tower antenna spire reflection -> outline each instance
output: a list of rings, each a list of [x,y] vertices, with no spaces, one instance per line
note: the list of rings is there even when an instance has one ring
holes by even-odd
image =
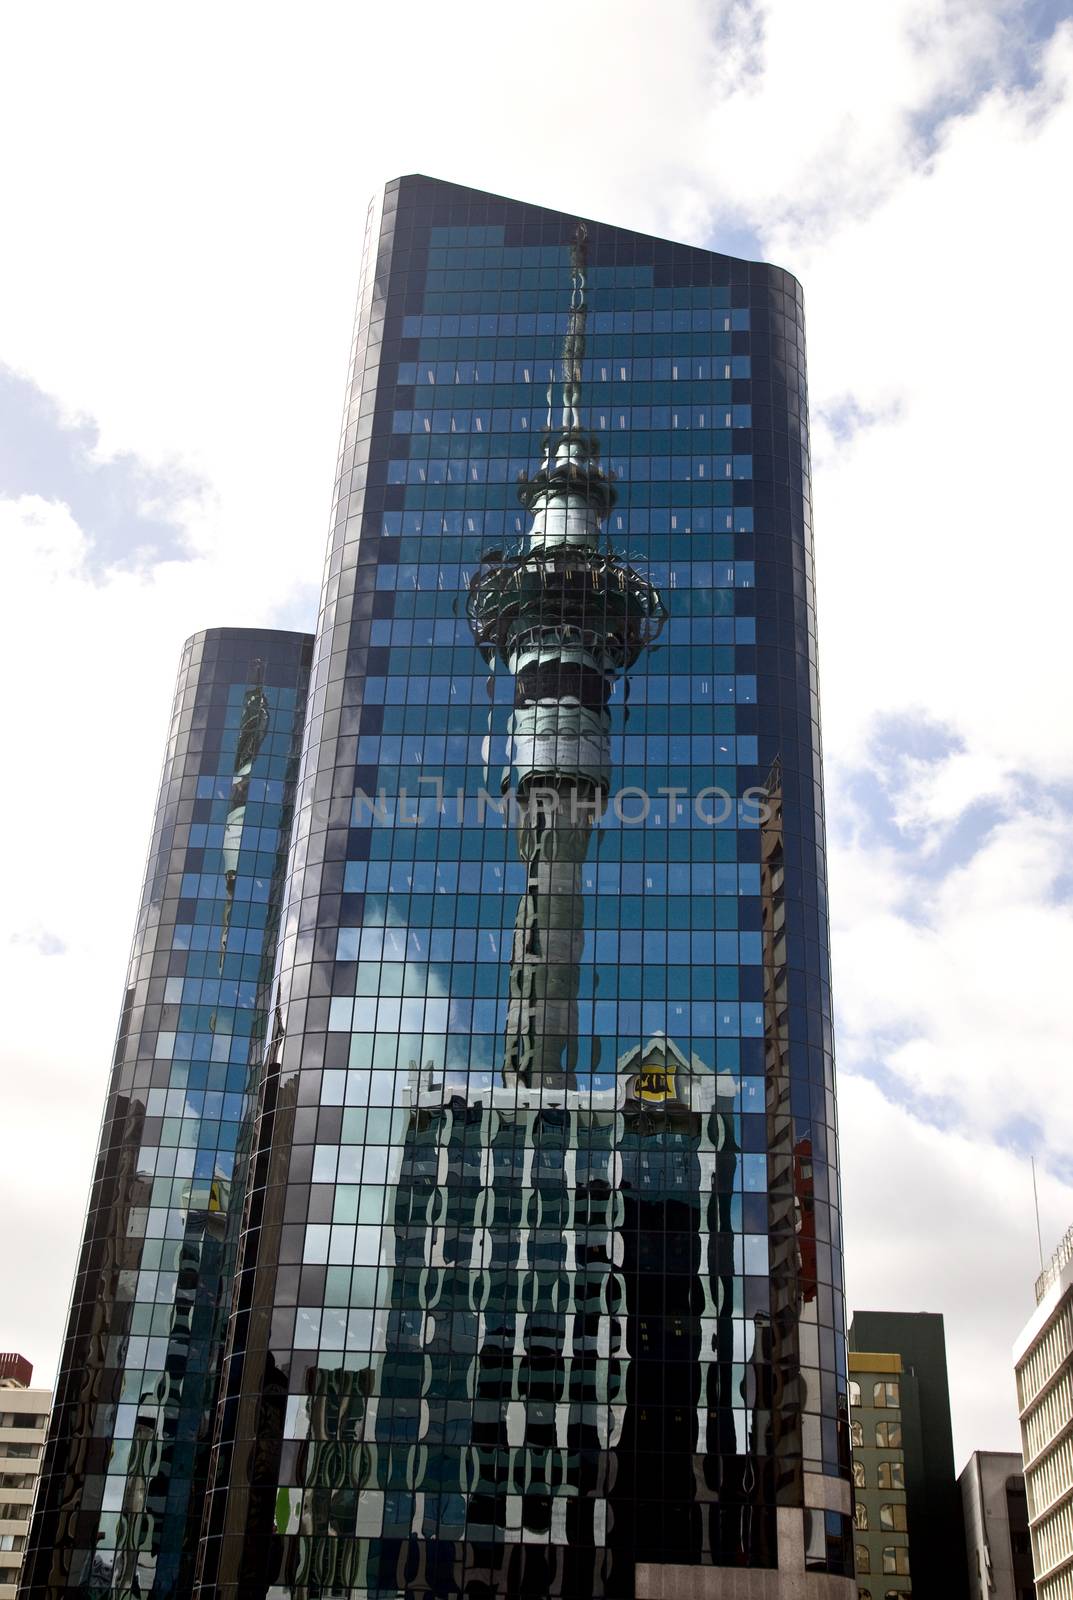
[[[522,474],[517,495],[532,519],[520,552],[486,554],[470,585],[467,613],[477,646],[489,665],[500,660],[515,678],[510,760],[520,812],[516,844],[528,872],[513,931],[503,1082],[559,1090],[576,1087],[579,975],[585,930],[581,875],[593,827],[604,811],[611,775],[609,699],[615,679],[630,668],[659,635],[668,614],[659,592],[608,545],[601,549],[601,530],[618,496],[600,461],[599,441],[581,427],[581,397],[587,326],[588,228],[578,222],[570,248],[571,300],[561,355],[562,406],[560,427],[552,428],[552,379],[541,466],[533,476]]]

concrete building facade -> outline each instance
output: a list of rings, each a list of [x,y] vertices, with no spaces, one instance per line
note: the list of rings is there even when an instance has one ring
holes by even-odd
[[[1014,1356],[1034,1572],[1039,1600],[1073,1600],[1073,1232],[1071,1228],[1036,1284],[1037,1308],[1015,1345]]]
[[[1025,1487],[1020,1453],[975,1451],[959,1475],[965,1527],[970,1600],[1032,1600],[1035,1595]]]
[[[0,1354],[0,1600],[15,1600],[29,1526],[35,1489],[39,1473],[52,1395],[49,1389],[31,1387],[32,1366],[23,1356],[12,1353]]]

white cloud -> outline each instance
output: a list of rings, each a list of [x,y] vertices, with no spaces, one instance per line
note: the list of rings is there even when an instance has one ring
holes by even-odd
[[[743,215],[768,234],[774,220],[809,239],[839,215],[869,217],[929,145],[928,134],[937,114],[971,98],[977,86],[1001,69],[1009,4],[926,0],[865,7],[843,0],[808,6],[771,0],[739,13],[738,49],[715,49],[715,91],[702,125],[710,175],[717,180],[717,209]],[[743,40],[754,71],[741,73]]]
[[[1028,1163],[986,1141],[927,1126],[885,1097],[876,1085],[842,1070],[839,1081],[839,1109],[849,1305],[860,1308],[943,1312],[945,1321],[957,1468],[974,1449],[1020,1449],[1010,1347],[1034,1309],[1033,1287],[1038,1261],[1031,1173]],[[1073,1191],[1043,1173],[1040,1180],[1040,1203],[1044,1224],[1069,1214]]]
[[[45,7],[11,16],[0,73],[5,162],[0,203],[21,246],[0,256],[0,357],[101,428],[100,451],[180,464],[209,490],[186,510],[194,559],[88,580],[85,535],[48,491],[0,505],[8,579],[4,666],[21,691],[12,707],[16,778],[4,793],[10,876],[6,954],[19,1004],[6,1007],[11,1160],[2,1174],[6,1248],[34,1293],[10,1304],[3,1334],[48,1369],[56,1348],[112,1038],[180,641],[202,625],[272,621],[319,579],[366,197],[385,176],[416,169],[718,247],[721,229],[750,229],[806,284],[816,451],[819,573],[838,994],[847,1069],[880,1057],[895,1091],[956,1096],[963,1133],[944,1136],[846,1071],[842,1105],[852,1298],[948,1311],[959,1425],[967,1444],[1010,1440],[1007,1332],[980,1302],[980,1285],[1011,1305],[1032,1275],[1014,1157],[996,1145],[1006,1110],[1046,1117],[1055,1152],[1070,1127],[1059,1080],[1070,931],[1055,879],[1069,846],[1064,815],[1041,802],[1019,816],[1013,798],[1071,776],[1064,634],[1070,558],[1064,474],[1070,323],[1062,308],[1062,271],[1071,251],[1067,207],[1073,28],[1061,28],[1041,61],[1038,88],[1016,81],[1035,51],[1016,0],[701,4],[555,0],[539,14],[474,0],[460,7],[290,9],[285,6],[64,8],[62,30]],[[901,829],[855,839],[849,782],[872,759]],[[941,758],[873,756],[877,726],[899,717],[950,730]],[[957,869],[946,867],[950,839],[983,795],[999,805],[1000,822]],[[1047,1179],[1045,1229],[1062,1232],[1071,1195]],[[32,949],[43,928],[67,949],[46,959]],[[928,1219],[961,1218],[945,1242]],[[857,408],[857,431],[831,425]]]
[[[836,997],[839,1013],[840,1103],[850,1302],[946,1312],[958,1459],[974,1447],[1018,1446],[1008,1346],[1029,1313],[1036,1259],[1028,1151],[1040,1155],[1044,1250],[1052,1248],[1073,1215],[1069,1165],[1069,1018],[1064,1002],[1073,938],[1065,875],[1071,818],[1052,793],[1073,774],[1064,601],[1071,571],[1063,466],[1068,425],[1064,381],[1072,337],[1044,288],[1071,253],[1069,220],[1050,198],[1062,191],[1073,135],[1069,86],[1073,30],[1060,29],[1046,54],[1038,89],[998,88],[945,128],[927,165],[899,173],[880,206],[815,228],[797,218],[771,231],[770,249],[806,283],[817,478],[817,534]],[[830,427],[848,397],[875,420],[853,432]],[[944,731],[938,755],[914,755],[918,732]],[[853,1074],[877,1074],[888,1095]],[[866,804],[858,802],[862,773],[872,788]]]
[[[1040,290],[1071,250],[1069,215],[1048,200],[1061,191],[1073,137],[1073,100],[1047,92],[996,92],[951,126],[928,170],[904,178],[888,203],[864,222],[852,221],[797,252],[797,268],[809,288],[812,388],[816,435],[825,728],[837,759],[860,752],[876,711],[920,713],[957,729],[986,789],[994,788],[993,762],[1053,779],[1073,771],[1073,743],[1065,733],[1064,601],[1073,562],[1061,470],[1068,428],[1060,374],[1073,354],[1073,333]],[[825,411],[848,391],[867,410],[899,400],[897,417],[839,443],[824,425]],[[1048,82],[1073,66],[1073,27],[1058,33],[1046,59]]]
[[[996,822],[967,861],[938,874],[910,850],[874,861],[866,833],[833,853],[831,891],[835,929],[842,1065],[858,1067],[882,1064],[904,1096],[979,1137],[1001,1140],[1017,1125],[1033,1150],[1065,1168],[1073,1136],[1073,1109],[1067,1092],[1069,1047],[1065,973],[1073,959],[1073,906],[1058,896],[1069,832],[1069,815],[1050,808]]]

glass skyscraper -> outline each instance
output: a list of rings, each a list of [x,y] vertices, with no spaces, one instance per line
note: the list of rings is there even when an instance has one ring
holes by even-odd
[[[265,1028],[264,994],[271,971],[312,640],[297,633],[214,628],[190,639],[183,652],[92,1186],[20,1594],[30,1596],[181,1596],[190,1594],[216,1394]]]
[[[294,701],[292,733],[305,720],[270,972],[260,971],[250,1095],[234,1103],[245,1159],[228,1175],[231,1228],[221,1226],[216,1343],[196,1405],[219,1389],[210,1460],[200,1446],[186,1483],[184,1551],[195,1551],[198,1595],[264,1600],[389,1600],[389,1597],[849,1596],[853,1593],[844,1321],[801,292],[789,274],[420,177],[392,182],[371,206],[320,616],[304,706]],[[189,1574],[165,1589],[163,1542],[137,1587],[96,1551],[122,1522],[133,1457],[165,1448],[167,1413],[133,1403],[129,1449],[115,1411],[102,1426],[98,1471],[120,1521],[82,1509],[76,1562],[42,1592],[188,1594]],[[223,832],[199,842],[215,875],[207,956],[216,950],[233,828],[222,797]],[[131,1391],[167,1372],[168,1341],[146,1356]],[[118,1383],[131,1359],[121,1336],[102,1382]],[[151,1235],[127,1248],[136,1278]],[[166,1498],[167,1473],[136,1480]],[[159,1075],[178,1106],[189,1084]]]

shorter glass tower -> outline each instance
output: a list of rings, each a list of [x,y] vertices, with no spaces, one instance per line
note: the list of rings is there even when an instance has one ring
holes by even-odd
[[[297,746],[304,715],[312,640],[303,634],[215,628],[194,636],[184,646],[104,1119],[21,1592],[34,1597],[106,1596],[185,1597],[190,1593],[219,1371],[220,1349],[230,1302],[235,1222],[243,1204],[251,1102],[251,1071],[259,1073],[265,1022],[262,988],[274,951],[279,885],[289,837]]]

